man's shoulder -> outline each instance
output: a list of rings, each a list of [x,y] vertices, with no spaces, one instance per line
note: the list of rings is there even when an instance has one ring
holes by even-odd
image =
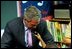
[[[11,20],[6,24],[10,24],[8,25],[12,24],[16,24],[21,22],[22,21],[22,17],[18,17],[16,18],[15,18]]]
[[[41,19],[39,24],[43,25],[44,24],[45,26],[46,22],[46,21]]]
[[[47,25],[45,20],[40,20],[40,23],[36,26],[39,28],[41,28],[42,26],[42,28],[46,26]]]

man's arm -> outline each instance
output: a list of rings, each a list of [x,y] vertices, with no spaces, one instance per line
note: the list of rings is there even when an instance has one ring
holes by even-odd
[[[57,48],[56,42],[55,44],[54,41],[53,37],[50,33],[47,28],[46,22],[44,22],[43,27],[43,32],[41,33],[43,33],[42,37],[44,41],[46,44],[46,48]]]
[[[1,39],[1,48],[9,48],[11,46],[12,42],[12,37],[10,29],[8,23],[5,28],[4,34],[3,35]]]
[[[57,48],[57,46],[55,42],[54,41],[53,37],[50,33],[47,28],[47,26],[46,22],[42,20],[38,25],[36,29],[36,30],[40,35],[43,41],[45,42],[46,46],[45,48]]]

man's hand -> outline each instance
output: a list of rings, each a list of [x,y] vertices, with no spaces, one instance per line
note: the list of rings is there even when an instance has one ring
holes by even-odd
[[[36,33],[35,35],[40,41],[42,39],[39,33]]]
[[[44,42],[39,33],[36,33],[35,35],[39,40],[40,41],[43,48],[47,47],[46,46],[45,42]]]

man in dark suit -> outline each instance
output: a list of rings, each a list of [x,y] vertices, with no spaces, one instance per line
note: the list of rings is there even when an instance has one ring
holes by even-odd
[[[29,7],[28,7],[24,13],[24,17],[19,17],[15,19],[11,20],[13,21],[8,22],[5,28],[5,29],[4,33],[1,39],[1,48],[12,48],[10,47],[15,48],[39,48],[40,47],[39,44],[39,40],[40,42],[39,38],[36,36],[34,36],[39,34],[41,37],[40,39],[42,39],[42,43],[41,41],[42,45],[44,41],[46,45],[42,48],[56,48],[57,47],[56,44],[55,44],[52,36],[49,32],[47,28],[46,22],[42,20],[41,19],[41,12],[39,11],[40,10],[35,7],[36,6],[31,6]],[[28,37],[29,35],[29,39]],[[30,38],[30,42],[29,40]]]

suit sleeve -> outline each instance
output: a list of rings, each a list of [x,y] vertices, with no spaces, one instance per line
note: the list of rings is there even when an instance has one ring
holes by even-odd
[[[1,39],[1,48],[9,48],[12,44],[12,37],[10,29],[8,23],[5,28],[4,33]]]
[[[46,48],[57,48],[57,46],[54,42],[53,36],[51,35],[47,28],[46,22],[44,22],[43,27],[42,31],[43,29],[42,36],[42,37],[44,41],[46,44]]]

